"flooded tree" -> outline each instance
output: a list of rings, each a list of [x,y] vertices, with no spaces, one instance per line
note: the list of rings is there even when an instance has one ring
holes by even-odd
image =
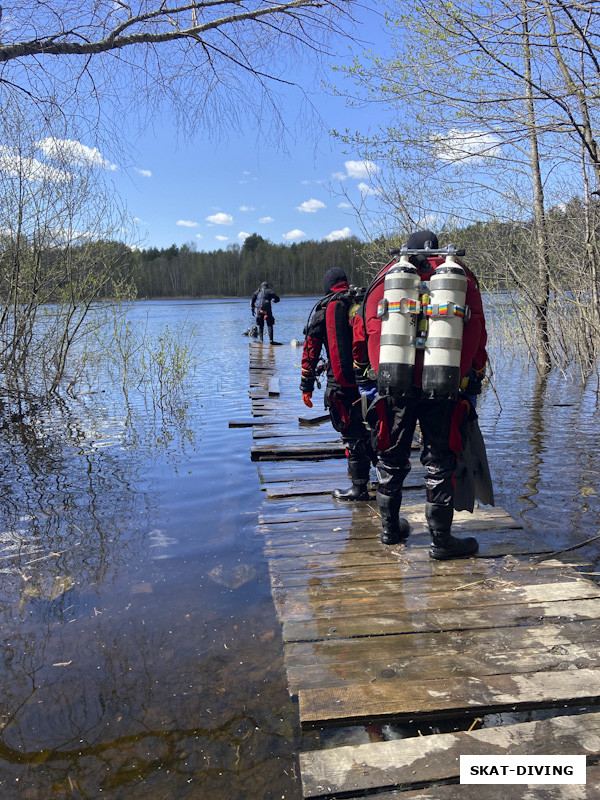
[[[51,156],[43,158],[44,141],[37,138],[33,127],[18,127],[5,120],[2,127],[3,141],[13,141],[13,146],[4,145],[0,154],[0,383],[9,396],[23,399],[56,393],[60,386],[72,387],[89,364],[85,354],[86,338],[92,329],[98,326],[106,308],[100,302],[108,299],[119,301],[132,296],[131,274],[136,255],[123,241],[123,229],[131,226],[110,190],[90,163],[83,160],[84,149],[74,141],[54,139]]]
[[[600,345],[597,293],[599,252],[596,241],[596,203],[592,193],[600,179],[597,145],[597,29],[593,4],[576,5],[548,0],[524,0],[520,4],[423,2],[415,0],[409,4],[390,2],[390,32],[395,53],[387,59],[370,52],[350,65],[345,72],[354,79],[358,99],[394,109],[395,120],[371,136],[347,134],[346,139],[361,148],[365,157],[389,167],[385,177],[373,174],[381,212],[390,227],[405,233],[417,226],[451,230],[483,222],[523,231],[505,247],[477,254],[492,260],[501,284],[515,289],[530,351],[542,371],[554,364],[563,367],[576,363],[584,376],[594,369]],[[577,196],[583,199],[583,260],[565,269],[570,256],[551,229],[551,211]]]

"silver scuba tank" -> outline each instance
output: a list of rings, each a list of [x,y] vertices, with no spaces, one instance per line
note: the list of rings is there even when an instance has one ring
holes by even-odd
[[[429,290],[429,303],[427,309],[428,331],[425,343],[422,382],[423,395],[430,398],[457,399],[460,381],[460,365],[464,323],[468,320],[469,312],[465,305],[467,278],[464,270],[454,259],[453,253],[448,253],[444,262],[437,267],[428,282]]]
[[[408,395],[412,393],[415,359],[415,346],[418,314],[420,309],[419,296],[421,281],[418,271],[403,254],[399,261],[390,268],[385,276],[383,299],[378,303],[377,315],[381,320],[381,332],[378,377],[378,393],[383,394],[391,392],[400,395]]]

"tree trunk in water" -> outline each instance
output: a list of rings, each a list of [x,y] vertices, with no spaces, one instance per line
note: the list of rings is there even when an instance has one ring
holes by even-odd
[[[527,124],[530,147],[530,158],[533,186],[535,242],[536,246],[536,283],[537,287],[536,300],[534,304],[535,348],[538,366],[542,374],[548,372],[551,367],[548,324],[548,314],[550,298],[550,274],[549,251],[543,188],[540,166],[534,99],[531,76],[531,54],[529,34],[527,0],[522,0],[522,33],[525,68],[525,79]]]

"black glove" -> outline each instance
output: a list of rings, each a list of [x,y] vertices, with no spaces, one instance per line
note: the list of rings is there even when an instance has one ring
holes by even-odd
[[[466,374],[462,379],[460,383],[460,388],[466,395],[475,396],[480,394],[482,390],[482,384],[485,370],[476,371],[474,368],[470,368]]]

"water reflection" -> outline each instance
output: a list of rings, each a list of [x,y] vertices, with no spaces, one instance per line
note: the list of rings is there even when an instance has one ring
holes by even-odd
[[[179,800],[301,797],[293,760],[299,735],[296,706],[289,699],[283,667],[280,626],[276,619],[261,539],[254,532],[264,498],[249,451],[252,441],[249,429],[228,429],[228,420],[250,415],[247,326],[249,302],[243,301],[141,303],[134,312],[158,325],[187,318],[197,329],[198,370],[182,404],[159,413],[132,394],[125,405],[109,380],[69,407],[41,408],[35,418],[6,420],[0,431],[0,628],[2,696],[0,700],[0,795],[3,800],[56,800],[71,796],[117,800]],[[553,376],[538,387],[527,364],[496,348],[493,352],[501,410],[489,388],[479,407],[498,503],[533,531],[543,531],[563,546],[587,538],[600,521],[597,411],[592,389],[580,393]],[[277,338],[285,343],[300,337],[312,300],[283,298],[279,308]],[[284,385],[298,386],[300,354],[291,350]],[[312,558],[310,590],[319,602],[321,554]],[[415,608],[408,583],[398,579],[398,607]],[[398,559],[393,581],[414,571],[414,559]],[[348,523],[352,536],[364,535],[365,523],[351,509]],[[352,619],[320,621],[318,634]],[[342,564],[340,581],[353,570],[343,566],[344,549],[333,546]],[[433,568],[426,559],[420,566],[424,585]],[[422,615],[417,609],[410,615],[417,625]]]
[[[125,398],[107,381],[69,406],[40,408],[35,416],[6,419],[0,430],[0,560],[1,678],[4,691],[0,703],[0,794],[4,800],[51,800],[64,797],[157,798],[228,797],[259,796],[282,796],[293,786],[296,709],[286,690],[279,636],[259,541],[253,534],[261,495],[255,465],[249,460],[249,430],[228,431],[227,422],[249,406],[247,341],[240,336],[248,305],[208,303],[151,305],[152,324],[159,325],[182,314],[202,322],[196,342],[198,356],[211,341],[215,357],[202,362],[186,394],[177,404],[149,403],[143,393]],[[137,313],[148,316],[146,303]]]
[[[548,372],[536,372],[532,395],[529,432],[530,458],[530,464],[526,472],[525,492],[519,494],[519,499],[523,501],[528,508],[537,508],[537,504],[531,499],[538,494],[538,489],[541,478],[541,467],[543,463],[543,455],[546,449],[545,441],[546,437],[545,433],[546,417],[544,413],[544,405],[548,383]]]

